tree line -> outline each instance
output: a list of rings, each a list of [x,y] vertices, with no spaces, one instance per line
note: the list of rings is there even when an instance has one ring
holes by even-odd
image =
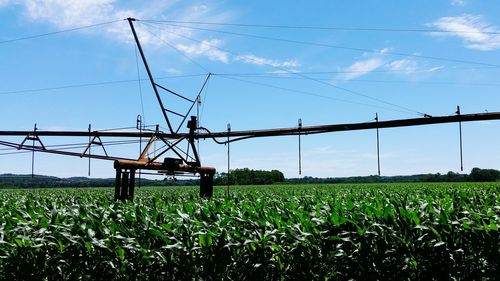
[[[262,185],[279,183],[296,184],[316,184],[339,183],[380,183],[403,182],[489,182],[500,181],[500,171],[492,169],[487,169],[473,168],[470,174],[463,174],[452,172],[451,171],[445,174],[426,174],[403,176],[366,176],[333,178],[319,178],[309,177],[285,179],[283,173],[277,170],[266,171],[244,168],[240,169],[231,170],[229,174],[229,184],[234,185]],[[113,187],[115,183],[115,178],[101,179],[95,179],[82,177],[62,178],[36,175],[32,178],[31,175],[22,175],[4,174],[0,176],[0,188],[21,188],[72,187]],[[142,178],[140,184],[142,186],[195,186],[199,185],[199,179],[178,179],[166,178],[155,180]],[[214,185],[224,185],[228,184],[228,177],[227,173],[216,173],[214,180]],[[139,183],[137,177],[136,179],[136,187]]]
[[[285,180],[283,173],[277,170],[266,171],[264,170],[255,170],[245,168],[239,169],[231,170],[229,174],[229,184],[234,185],[262,185],[278,183],[283,183]],[[218,173],[214,179],[214,185],[224,185],[228,184],[228,173]]]
[[[319,184],[324,183],[388,183],[395,182],[393,183],[404,182],[494,182],[500,180],[500,171],[492,169],[487,169],[473,168],[470,174],[461,174],[450,171],[445,174],[435,173],[401,176],[379,176],[375,175],[367,176],[333,178],[320,178],[308,177],[287,179],[286,183],[300,183],[302,184],[315,183]]]
[[[27,175],[2,174],[0,177],[0,188],[52,188],[89,187],[115,187],[115,178],[89,178],[83,177],[61,178],[49,176],[37,175]],[[189,179],[175,180],[172,178],[164,178],[155,180],[142,178],[140,181],[140,186],[180,186],[199,185],[199,179]],[[136,177],[136,188],[139,184],[139,179]]]

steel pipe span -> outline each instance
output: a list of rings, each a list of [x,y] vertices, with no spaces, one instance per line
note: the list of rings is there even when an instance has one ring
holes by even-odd
[[[403,119],[375,122],[353,123],[312,126],[307,126],[287,128],[283,128],[263,130],[243,131],[217,132],[202,134],[198,134],[196,138],[211,138],[234,137],[257,137],[280,136],[303,134],[314,134],[331,132],[359,130],[404,127],[425,125],[450,123],[478,121],[495,120],[500,120],[500,112],[494,112],[490,113],[469,114],[447,116],[427,117],[423,118]]]
[[[196,139],[239,137],[246,137],[250,138],[259,137],[264,137],[281,136],[303,134],[315,134],[331,132],[389,128],[416,126],[437,124],[478,121],[495,120],[500,120],[500,112],[492,112],[488,113],[481,113],[431,117],[391,120],[385,121],[356,123],[336,124],[298,127],[255,130],[196,133],[192,137]],[[153,132],[125,131],[118,132],[100,131],[89,132],[85,131],[0,131],[0,136],[24,136],[31,135],[55,137],[60,136],[86,137],[93,136],[123,138],[128,138],[151,137],[154,135],[169,139],[177,139],[186,138],[190,135],[186,133],[171,134],[173,133]]]

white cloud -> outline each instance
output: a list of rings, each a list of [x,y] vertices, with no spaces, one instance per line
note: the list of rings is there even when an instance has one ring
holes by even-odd
[[[380,50],[377,52],[377,53],[381,55],[383,55],[393,50],[390,48],[384,48]]]
[[[435,36],[443,36],[441,37],[451,36],[460,38],[464,41],[467,48],[485,51],[500,49],[500,34],[491,34],[494,33],[500,33],[500,28],[487,24],[481,15],[466,15],[454,17],[443,17],[428,25],[446,32],[447,33],[431,33]]]
[[[228,63],[229,59],[227,53],[217,48],[221,45],[222,41],[215,39],[211,40],[204,40],[201,42],[194,44],[187,45],[183,44],[176,44],[176,48],[181,51],[188,55],[195,55],[197,56],[202,55],[207,57],[211,60],[219,61],[221,62]]]
[[[49,23],[60,29],[72,28],[133,17],[139,19],[167,19],[174,18],[180,21],[192,21],[201,20],[215,22],[223,22],[232,16],[228,12],[217,13],[207,5],[184,5],[177,1],[165,1],[159,0],[149,1],[138,8],[131,8],[131,3],[125,3],[114,0],[0,0],[0,7],[14,4],[18,4],[24,8],[24,14],[30,21],[37,22]],[[190,29],[164,25],[153,25],[140,21],[133,24],[142,44],[155,47],[173,46],[184,54],[192,56],[205,56],[211,60],[228,63],[230,58],[228,53],[217,48],[224,43],[218,39],[203,40],[195,37],[201,37]],[[100,29],[93,29],[92,32],[104,32],[107,37],[123,42],[132,43],[133,39],[130,28],[126,22],[119,22]],[[237,57],[236,60],[242,60],[248,63],[260,65],[265,64],[281,67],[292,68],[300,65],[295,61],[289,60],[282,62],[261,58],[251,55]],[[200,43],[185,43],[191,38],[195,38]]]
[[[131,17],[144,20],[151,19],[161,20],[174,18],[179,21],[197,21],[201,20],[209,22],[224,22],[233,15],[229,12],[218,12],[207,5],[186,5],[180,1],[170,0],[154,0],[145,2],[140,5],[132,3],[113,0],[0,0],[0,7],[11,5],[18,5],[24,9],[23,15],[31,21],[39,23],[48,23],[60,29],[67,29],[124,19]],[[134,25],[142,45],[146,45],[150,47],[160,47],[171,46],[187,55],[196,56],[204,56],[212,60],[227,63],[231,60],[228,53],[218,48],[224,43],[219,39],[200,39],[200,32],[185,28],[138,21]],[[133,37],[126,21],[120,21],[114,24],[90,30],[93,34],[100,33],[113,40],[129,43],[133,43]],[[251,55],[236,56],[235,60],[257,65],[268,65],[290,69],[301,65],[295,60],[278,61]],[[187,42],[191,38],[195,39],[198,43]]]
[[[380,67],[383,63],[383,60],[379,58],[373,58],[365,60],[359,61],[358,61],[352,64],[344,70],[346,72],[345,73],[341,75],[343,79],[347,80],[351,80],[357,78],[373,71]]]
[[[436,67],[432,67],[427,69],[426,72],[433,72],[438,71],[446,68],[443,66],[438,66]]]
[[[286,70],[275,70],[267,73],[276,74],[297,74],[302,72],[298,69],[288,69]]]
[[[245,63],[257,65],[265,65],[280,68],[293,68],[298,67],[301,65],[295,60],[289,60],[281,61],[270,59],[265,58],[253,55],[254,54],[248,54],[246,55],[242,55],[235,57],[236,62],[237,61],[241,61]]]
[[[47,0],[43,1],[39,0],[25,0],[24,3],[27,15],[34,21],[45,21],[53,24],[59,27],[66,28],[93,24],[101,22],[104,20],[113,20],[117,18],[111,18],[115,12],[113,4],[114,0],[89,0],[85,1],[75,0]]]
[[[168,68],[164,71],[170,74],[182,74],[183,72],[181,70],[174,68]]]
[[[334,80],[342,80],[346,81],[354,79],[372,72],[381,69],[389,73],[408,76],[410,75],[414,76],[420,73],[431,73],[443,69],[443,66],[429,66],[423,65],[414,60],[408,58],[393,60],[388,59],[386,56],[387,52],[392,49],[385,48],[375,53],[371,58],[356,61],[346,68],[342,69],[341,73]]]
[[[202,19],[206,21],[223,22],[230,18],[232,14],[225,12],[217,12],[206,5],[187,5],[179,1],[172,0],[168,1],[158,0],[136,3],[129,1],[103,0],[0,0],[0,6],[18,5],[24,10],[23,14],[28,20],[39,23],[48,23],[60,29],[67,29],[133,17],[139,19],[157,19],[174,18],[180,21],[194,21]],[[194,31],[184,28],[176,28],[159,25],[147,26],[136,22],[135,27],[142,44],[152,46],[162,47],[168,44],[176,45],[187,37],[195,37]],[[114,24],[92,30],[93,34],[103,33],[112,40],[130,43],[134,42],[127,22],[120,21]]]
[[[456,6],[465,6],[466,3],[465,0],[451,0],[451,5]]]
[[[6,6],[14,2],[11,0],[0,0],[0,7]]]
[[[444,66],[435,66],[431,67],[419,64],[417,61],[409,59],[399,59],[401,60],[396,60],[388,62],[383,66],[383,68],[392,72],[392,73],[406,75],[416,75],[419,73],[430,73],[444,69]]]
[[[407,74],[415,73],[418,69],[416,61],[408,59],[403,59],[399,60],[396,60],[389,63],[385,65],[386,68],[394,72],[400,73]]]

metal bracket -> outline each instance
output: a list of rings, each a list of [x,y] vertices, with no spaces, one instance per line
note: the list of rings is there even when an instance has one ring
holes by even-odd
[[[86,147],[84,151],[83,152],[80,157],[83,157],[93,144],[94,145],[101,146],[107,158],[108,156],[108,155],[104,145],[101,139],[97,133],[98,132],[94,132],[95,134],[94,136]]]
[[[171,150],[183,161],[187,163],[188,162],[176,149],[177,144],[179,144],[185,138],[181,138],[172,143],[171,143],[164,138],[163,137],[159,137],[156,139],[159,139],[163,141],[168,148],[163,151],[159,153],[153,158],[148,161],[149,163],[153,162],[159,158],[161,156],[167,152]]]
[[[37,134],[37,130],[36,123],[34,129],[33,133],[29,133],[19,145],[18,144],[17,150],[19,150],[29,148],[34,149],[36,148],[34,144],[35,141],[39,143],[42,150],[46,150],[45,146],[44,145],[41,140]],[[26,146],[24,145],[26,141],[30,141],[29,140],[33,141],[33,145],[32,146],[26,145]]]

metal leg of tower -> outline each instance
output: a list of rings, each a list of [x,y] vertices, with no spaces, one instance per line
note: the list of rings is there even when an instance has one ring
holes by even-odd
[[[115,191],[114,196],[115,200],[119,200],[121,196],[121,178],[122,170],[120,169],[116,169],[115,187]]]
[[[134,197],[135,181],[135,176],[136,170],[132,169],[130,171],[129,186],[127,194],[127,199],[132,201]]]
[[[121,185],[120,194],[119,200],[124,201],[127,199],[127,194],[129,186],[129,172],[125,171],[122,173]]]
[[[214,173],[201,173],[200,176],[200,197],[203,198],[209,199],[212,197],[213,193],[213,183]]]

